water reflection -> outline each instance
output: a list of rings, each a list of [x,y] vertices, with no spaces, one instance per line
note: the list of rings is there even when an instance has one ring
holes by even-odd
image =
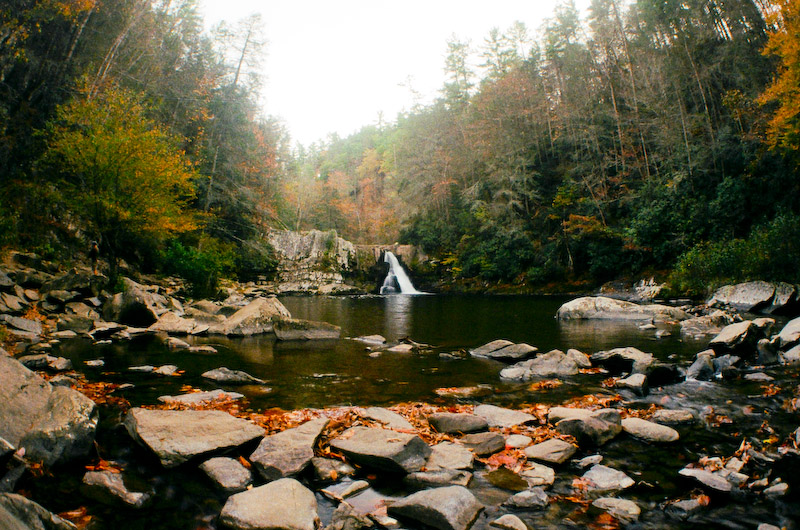
[[[397,340],[410,335],[411,331],[412,312],[414,301],[416,297],[408,295],[390,295],[384,297],[385,302],[384,327],[388,340]]]

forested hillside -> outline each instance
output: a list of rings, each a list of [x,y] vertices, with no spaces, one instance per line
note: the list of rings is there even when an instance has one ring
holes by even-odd
[[[0,11],[0,243],[65,258],[97,238],[114,277],[119,259],[137,267],[188,276],[200,287],[212,287],[218,275],[245,276],[269,269],[272,257],[262,237],[268,227],[333,229],[354,242],[416,244],[441,261],[443,274],[495,284],[595,283],[628,275],[671,271],[674,288],[697,293],[713,283],[751,278],[800,282],[800,181],[798,177],[800,78],[800,3],[796,0],[637,0],[594,0],[583,20],[571,2],[562,3],[540,32],[519,23],[493,31],[480,43],[463,42],[455,35],[447,44],[440,98],[343,139],[333,136],[318,144],[295,148],[278,119],[262,114],[258,97],[265,41],[258,16],[205,33],[194,0],[11,0]]]

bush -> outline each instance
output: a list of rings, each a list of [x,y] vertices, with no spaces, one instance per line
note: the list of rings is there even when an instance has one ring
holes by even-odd
[[[247,281],[256,279],[259,275],[272,276],[277,269],[278,261],[274,248],[267,241],[243,241],[235,257],[235,268],[237,277],[242,281]]]
[[[179,241],[173,240],[162,254],[161,258],[162,268],[165,273],[177,275],[188,282],[190,294],[196,297],[212,297],[217,294],[220,278],[231,275],[235,269],[236,256],[233,250],[233,246],[212,238],[204,238],[198,248],[185,246]]]

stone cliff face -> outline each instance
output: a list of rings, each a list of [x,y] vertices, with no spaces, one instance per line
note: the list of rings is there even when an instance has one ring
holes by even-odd
[[[429,260],[420,250],[411,245],[356,245],[337,236],[335,231],[324,232],[316,230],[301,232],[273,230],[267,236],[270,243],[275,249],[279,259],[274,288],[279,293],[340,294],[374,292],[388,269],[382,262],[383,252],[390,250],[407,266],[414,267],[425,263]]]

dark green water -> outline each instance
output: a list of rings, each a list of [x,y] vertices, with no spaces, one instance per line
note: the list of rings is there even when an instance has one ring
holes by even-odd
[[[671,337],[656,339],[653,331],[640,331],[634,322],[560,322],[553,317],[566,298],[519,296],[414,296],[396,295],[353,297],[287,297],[280,299],[296,318],[330,322],[342,327],[344,337],[381,334],[391,342],[404,337],[433,346],[432,353],[420,354],[385,353],[373,359],[363,343],[346,338],[329,343],[311,342],[285,343],[262,337],[231,339],[220,337],[195,337],[187,340],[196,344],[211,344],[220,352],[213,356],[168,351],[157,337],[145,337],[126,343],[96,347],[80,341],[65,345],[61,354],[72,358],[77,366],[89,359],[103,358],[105,367],[93,370],[96,378],[137,385],[128,395],[133,404],[154,403],[158,395],[175,394],[183,383],[209,390],[217,386],[200,378],[201,372],[221,366],[241,370],[268,381],[274,392],[266,396],[249,386],[241,390],[256,408],[281,407],[286,409],[343,405],[388,405],[408,401],[433,401],[436,388],[489,385],[497,391],[486,400],[505,405],[519,404],[530,398],[514,390],[522,386],[501,383],[497,374],[505,365],[495,361],[469,358],[445,359],[438,354],[468,349],[499,338],[532,344],[542,350],[576,348],[586,353],[622,346],[635,346],[662,359],[689,359],[705,346],[694,341],[684,342],[675,328]],[[186,373],[181,377],[165,377],[127,372],[129,366],[175,364]],[[598,377],[580,379],[587,389],[575,388],[576,383],[553,393],[547,400],[559,400],[567,393],[594,390]]]

